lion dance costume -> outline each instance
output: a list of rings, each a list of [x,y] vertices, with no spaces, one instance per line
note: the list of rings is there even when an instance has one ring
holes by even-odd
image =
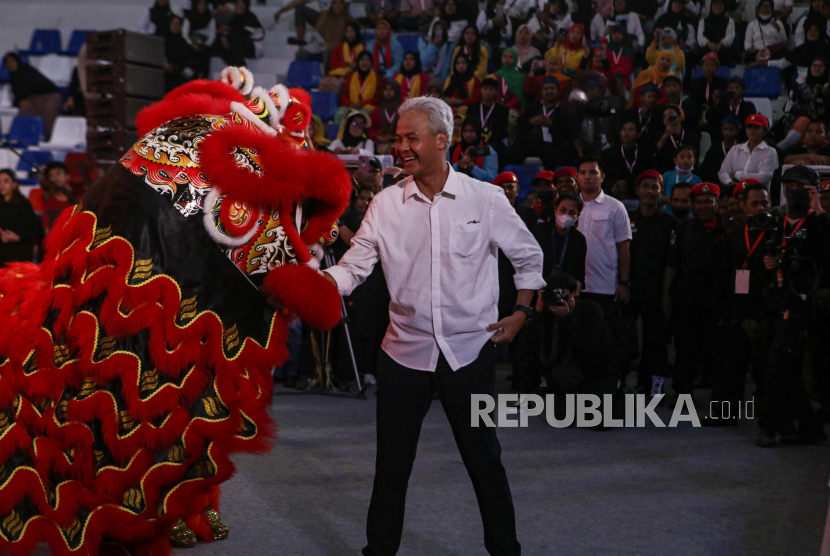
[[[337,237],[332,225],[347,204],[352,183],[342,164],[329,154],[307,150],[304,132],[312,116],[306,92],[277,85],[269,92],[252,86],[250,71],[227,67],[220,82],[195,81],[175,90],[136,118],[141,140],[87,192],[81,203],[63,214],[46,240],[46,256],[42,265],[18,264],[0,271],[0,311],[6,328],[0,339],[0,550],[23,556],[45,541],[56,556],[103,554],[163,555],[170,552],[169,536],[184,523],[202,538],[221,538],[228,533],[216,512],[220,484],[235,472],[229,456],[238,451],[257,453],[267,450],[276,428],[266,412],[273,395],[270,368],[286,360],[287,324],[295,314],[316,328],[329,329],[340,320],[340,300],[335,288],[314,269],[308,246]]]

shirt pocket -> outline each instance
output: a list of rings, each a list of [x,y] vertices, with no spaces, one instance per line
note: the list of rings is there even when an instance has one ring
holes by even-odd
[[[450,227],[449,246],[449,251],[451,255],[467,258],[475,254],[481,245],[481,239],[484,235],[480,224],[457,224]]]

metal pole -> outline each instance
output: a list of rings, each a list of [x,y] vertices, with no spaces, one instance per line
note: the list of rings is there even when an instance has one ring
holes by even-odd
[[[363,392],[363,387],[361,383],[351,340],[349,328],[347,321],[348,316],[345,301],[341,295],[341,310],[342,322],[345,333],[350,356],[354,371],[356,382],[359,392]],[[334,259],[329,249],[326,246],[324,249],[326,268],[334,267]]]

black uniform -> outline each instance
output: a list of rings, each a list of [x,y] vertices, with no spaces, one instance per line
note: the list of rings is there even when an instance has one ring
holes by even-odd
[[[669,376],[667,345],[670,340],[670,331],[660,305],[663,278],[670,244],[678,225],[676,218],[658,208],[652,216],[644,216],[639,209],[629,212],[629,218],[631,222],[632,240],[630,244],[631,266],[631,285],[628,309],[633,319],[642,318],[642,351],[638,371],[638,380],[641,385],[649,384],[651,376]]]
[[[697,104],[690,102],[683,102],[681,99],[679,106],[683,111],[684,115],[683,124],[683,128],[691,132],[700,133],[700,120],[702,112]],[[667,102],[657,106],[658,112],[656,116],[660,125],[658,130],[661,135],[665,131],[665,127],[663,123],[663,113],[666,107],[675,103]]]
[[[492,147],[498,154],[501,168],[503,166],[507,148],[503,141],[508,136],[509,114],[509,108],[497,103],[488,107],[484,107],[480,104],[470,105],[467,111],[467,117],[475,120],[480,124],[482,131],[482,136],[486,144]],[[488,114],[492,107],[492,114]]]
[[[642,131],[639,141],[641,145],[646,146],[652,145],[658,141],[661,135],[662,121],[659,119],[660,115],[658,109],[654,107],[648,117],[643,117],[640,113],[638,108],[631,108],[624,111],[620,119],[620,122],[634,121],[639,122]]]
[[[742,125],[750,115],[757,113],[755,105],[751,102],[742,100],[737,108],[737,112],[726,102],[721,102],[719,106],[715,107],[710,107],[706,114],[707,128],[713,144],[719,143],[722,139],[720,128],[723,119],[731,115],[737,118]],[[745,130],[742,126],[738,138],[738,142],[746,142],[746,137]]]
[[[557,148],[562,141],[560,132],[557,136],[558,121],[561,121],[561,109],[558,105],[554,108],[545,106],[542,102],[533,102],[522,113],[517,122],[517,127],[519,134],[512,146],[506,153],[504,165],[517,164],[522,164],[525,158],[533,156],[541,158],[546,170],[554,170],[557,166],[558,157]],[[545,133],[542,126],[532,125],[529,121],[536,116],[545,115],[545,111],[553,123],[548,129],[551,141],[545,141]]]
[[[622,180],[627,181],[629,195],[634,193],[634,182],[637,176],[652,168],[654,163],[654,155],[653,150],[642,146],[638,146],[632,149],[626,149],[622,146],[618,145],[603,150],[601,154],[605,167],[605,183],[609,190],[617,181]]]
[[[707,83],[705,76],[701,76],[690,81],[688,87],[689,99],[694,102],[699,106],[711,104],[714,91],[718,90],[722,91],[727,89],[728,84],[727,80],[722,77],[715,75],[710,83]]]
[[[721,254],[726,233],[720,221],[716,221],[714,226],[708,227],[696,216],[679,225],[672,240],[667,260],[667,266],[677,269],[672,293],[671,322],[675,341],[676,357],[673,386],[677,393],[692,393],[692,382],[701,370],[708,377],[720,358],[714,347],[717,336],[714,306],[714,290],[720,268]]]
[[[694,172],[705,182],[712,183],[720,183],[719,174],[720,169],[730,149],[721,142],[716,144],[711,145],[698,169]]]
[[[679,135],[673,135],[668,138],[663,145],[662,149],[658,151],[655,158],[654,169],[662,173],[675,169],[674,155],[678,147],[682,145],[690,145],[695,149],[696,157],[699,155],[700,150],[701,134],[683,129]],[[661,134],[658,138],[663,135],[661,130]]]

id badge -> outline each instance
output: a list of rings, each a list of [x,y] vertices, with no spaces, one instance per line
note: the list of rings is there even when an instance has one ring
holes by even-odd
[[[544,127],[546,128],[542,128],[543,137],[543,141],[547,143],[551,143],[552,141],[552,136],[550,130],[551,129]]]
[[[750,274],[750,270],[736,270],[735,283],[735,294],[749,294]]]

